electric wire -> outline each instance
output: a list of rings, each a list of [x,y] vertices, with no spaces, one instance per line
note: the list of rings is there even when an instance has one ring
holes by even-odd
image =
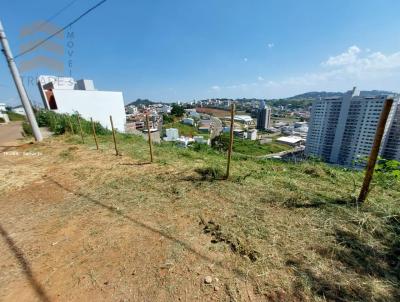
[[[102,0],[95,5],[90,8],[75,19],[69,23],[59,30],[52,34],[46,38],[40,41],[31,47],[20,53],[13,57],[15,59],[24,55],[32,51],[49,40],[77,22],[85,16],[106,2],[108,0]]]

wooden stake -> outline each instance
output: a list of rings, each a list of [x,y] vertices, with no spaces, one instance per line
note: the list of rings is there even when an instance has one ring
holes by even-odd
[[[232,104],[231,107],[231,113],[230,132],[230,138],[228,152],[227,167],[225,179],[228,179],[230,175],[230,166],[232,153],[233,145],[233,134],[234,122],[235,104]]]
[[[77,115],[78,125],[79,123],[80,132],[83,145],[85,143],[84,141],[84,137],[81,123],[80,118],[79,112]]]
[[[146,119],[148,134],[148,141],[149,145],[150,155],[151,162],[153,162],[153,152],[152,147],[151,134],[149,120],[148,114],[146,114]]]
[[[70,131],[72,134],[73,136],[75,134],[74,131],[72,124],[71,119],[69,115],[67,115],[67,118],[69,123]]]
[[[117,145],[115,131],[114,127],[113,122],[112,116],[110,114],[110,119],[112,130],[113,139],[116,153],[116,156],[120,155],[119,154],[117,147]]]
[[[375,168],[376,163],[378,158],[380,148],[386,125],[393,103],[393,99],[387,99],[384,105],[377,128],[373,145],[369,158],[368,164],[366,168],[365,178],[363,184],[358,200],[359,203],[363,203],[366,199],[368,195],[369,191],[369,187],[372,180]]]
[[[96,145],[97,150],[99,150],[99,147],[98,143],[95,129],[95,125],[92,118],[91,119],[92,129],[94,138]]]

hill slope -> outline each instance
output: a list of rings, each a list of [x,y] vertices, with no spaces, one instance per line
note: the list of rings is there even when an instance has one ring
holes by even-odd
[[[101,151],[96,151],[89,137],[81,145],[79,137],[67,135],[23,147],[16,151],[32,152],[30,156],[0,156],[0,173],[6,177],[0,184],[0,242],[2,270],[0,277],[0,300],[32,300],[36,297],[61,301],[97,300],[206,301],[398,301],[400,297],[399,287],[399,236],[400,192],[398,183],[386,189],[375,183],[368,203],[361,208],[351,204],[362,182],[362,174],[313,162],[294,164],[269,161],[253,161],[235,158],[232,163],[232,178],[228,181],[217,180],[223,173],[225,157],[209,149],[187,150],[167,145],[155,146],[155,163],[148,164],[148,145],[140,138],[119,135],[117,139],[123,156],[114,156],[111,136],[99,136]]]
[[[342,92],[328,92],[323,91],[319,92],[309,92],[301,94],[292,97],[286,98],[289,100],[297,100],[308,99],[313,100],[321,98],[326,98],[331,97],[342,96],[345,94]],[[365,96],[375,96],[393,94],[393,92],[378,90],[372,90],[370,91],[362,91],[361,90],[360,95]]]

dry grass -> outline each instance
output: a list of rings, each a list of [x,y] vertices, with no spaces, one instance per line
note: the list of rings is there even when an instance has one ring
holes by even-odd
[[[114,257],[125,264],[130,253],[122,240],[127,240],[124,234],[133,229],[142,239],[140,245],[131,248],[137,253],[149,252],[144,264],[159,261],[162,269],[149,275],[132,257],[130,264],[146,277],[142,280],[143,293],[155,300],[177,300],[188,292],[199,300],[264,301],[394,301],[400,300],[399,283],[399,252],[400,248],[399,231],[400,194],[398,186],[387,191],[377,186],[372,190],[368,204],[358,208],[353,202],[361,183],[363,174],[330,167],[321,163],[307,162],[299,164],[235,159],[232,168],[233,174],[229,181],[220,180],[225,164],[224,157],[210,150],[197,152],[164,145],[155,147],[155,163],[148,165],[147,143],[138,137],[118,136],[123,157],[114,156],[110,137],[99,137],[102,151],[96,152],[89,137],[86,145],[79,144],[79,138],[67,136],[53,139],[34,147],[45,155],[35,161],[17,160],[16,170],[30,168],[29,177],[15,172],[7,176],[20,185],[11,187],[18,194],[17,188],[38,179],[46,173],[45,180],[67,193],[68,199],[75,201],[68,206],[52,206],[50,212],[66,217],[94,218],[97,212],[102,212],[98,222],[88,227],[86,234],[91,245],[84,247],[94,254],[99,247],[105,251],[115,247]],[[100,288],[99,283],[104,273],[95,263],[90,262],[92,267],[86,270],[93,288]],[[127,274],[121,273],[117,296],[122,299],[129,296]],[[203,285],[201,279],[206,273],[218,278],[219,291]],[[168,243],[160,248],[155,233]],[[156,294],[158,288],[164,295]],[[60,223],[67,223],[67,218]]]

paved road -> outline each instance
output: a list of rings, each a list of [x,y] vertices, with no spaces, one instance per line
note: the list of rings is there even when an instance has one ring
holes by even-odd
[[[0,151],[6,147],[8,146],[12,146],[19,145],[18,139],[23,138],[22,133],[21,135],[22,129],[22,122],[11,122],[7,124],[0,124]]]

